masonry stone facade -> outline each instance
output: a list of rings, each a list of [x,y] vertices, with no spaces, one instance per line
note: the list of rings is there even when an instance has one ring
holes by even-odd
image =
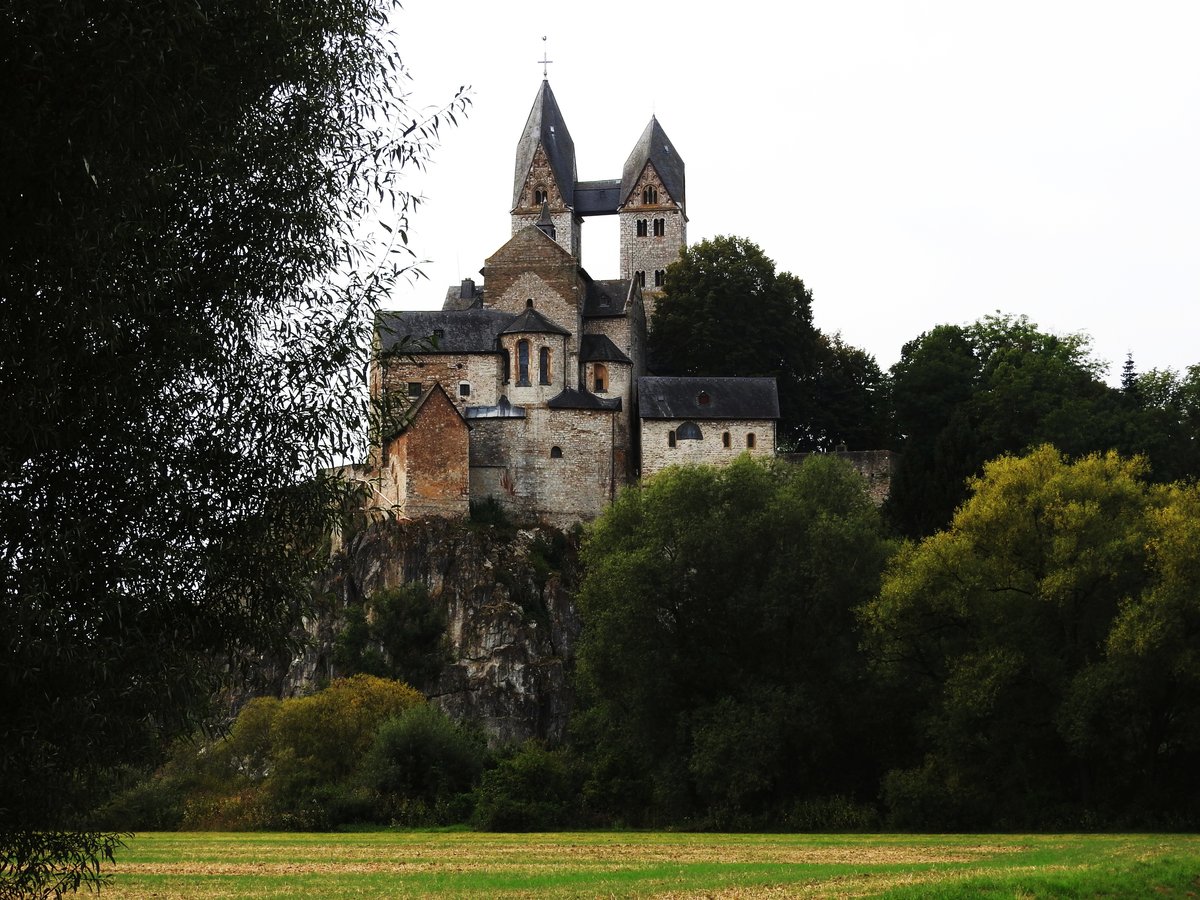
[[[494,500],[518,520],[566,526],[598,516],[623,485],[674,462],[726,463],[741,453],[772,455],[778,407],[774,379],[664,378],[648,375],[646,356],[647,311],[661,287],[664,272],[686,246],[685,166],[657,120],[653,117],[624,163],[620,178],[581,183],[577,178],[573,142],[548,82],[543,82],[517,145],[509,239],[484,262],[482,285],[469,278],[449,290],[441,310],[378,314],[369,386],[377,413],[370,459],[346,472],[371,484],[372,503],[408,517],[467,515],[470,501]],[[620,279],[595,281],[580,265],[583,221],[598,214],[620,217]]]

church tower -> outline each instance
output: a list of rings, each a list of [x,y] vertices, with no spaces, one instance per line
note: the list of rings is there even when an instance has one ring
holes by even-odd
[[[685,166],[657,119],[653,116],[624,165],[620,190],[620,275],[626,279],[636,279],[644,290],[648,317],[651,313],[654,299],[661,290],[666,267],[677,259],[686,245]]]
[[[575,211],[576,161],[573,141],[548,82],[544,79],[517,145],[512,210],[512,235],[531,225],[538,226],[576,259],[580,259],[582,219]]]

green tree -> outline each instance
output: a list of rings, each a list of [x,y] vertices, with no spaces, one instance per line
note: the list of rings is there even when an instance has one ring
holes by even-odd
[[[829,449],[844,443],[856,449],[882,447],[881,411],[884,407],[880,386],[884,377],[871,357],[819,332],[812,323],[812,295],[801,279],[787,272],[777,272],[773,261],[755,244],[742,237],[719,236],[686,248],[678,261],[668,267],[663,294],[656,304],[651,325],[651,360],[656,370],[677,375],[772,376],[777,379],[781,411],[779,443],[798,449]]]
[[[432,821],[442,824],[465,820],[469,802],[460,802],[475,786],[483,772],[487,751],[483,733],[454,722],[441,710],[428,703],[411,708],[383,724],[363,765],[364,781],[394,804],[388,821],[404,820],[405,815],[417,825]]]
[[[1195,564],[1182,548],[1193,535],[1196,488],[1151,486],[1143,463],[1112,454],[1088,456],[1072,464],[1050,446],[1023,457],[1004,457],[986,465],[949,529],[904,548],[892,562],[879,596],[862,609],[871,645],[882,672],[910,690],[917,741],[912,757],[889,775],[885,791],[896,825],[928,828],[1063,827],[1090,810],[1129,825],[1136,793],[1157,813],[1169,810],[1193,816],[1197,738],[1197,672],[1186,647],[1196,634]]]
[[[1125,447],[1148,456],[1156,479],[1166,481],[1200,476],[1200,365],[1192,365],[1182,373],[1171,370],[1152,370],[1135,376],[1131,388],[1124,392],[1128,411],[1122,436]]]
[[[441,601],[431,596],[427,585],[422,582],[412,582],[399,587],[378,592],[360,605],[349,605],[346,610],[347,623],[335,642],[334,662],[341,674],[346,675],[359,672],[397,679],[422,687],[433,684],[448,658],[446,639],[446,609]]]
[[[421,163],[437,118],[417,124],[405,104],[404,73],[386,23],[396,5],[387,0],[305,1],[283,5],[255,0],[115,0],[100,7],[71,0],[28,0],[1,11],[0,87],[9,135],[0,144],[0,258],[0,410],[0,801],[0,875],[19,891],[51,890],[60,849],[36,836],[72,826],[75,813],[94,802],[96,777],[115,764],[148,759],[169,733],[187,728],[223,673],[259,655],[283,652],[321,556],[318,543],[337,506],[339,487],[323,470],[353,450],[365,409],[360,388],[371,310],[409,263],[363,234],[362,219],[382,203],[402,236],[409,199],[396,181],[402,166]],[[94,859],[93,838],[79,837],[82,856]]]
[[[967,477],[978,475],[986,461],[1005,453],[1019,453],[1046,442],[1073,456],[1115,448],[1129,453],[1141,449],[1122,439],[1127,416],[1119,393],[1101,381],[1103,365],[1090,356],[1088,339],[1081,335],[1056,335],[1044,332],[1023,316],[990,315],[967,327],[940,326],[904,346],[901,359],[892,369],[892,400],[902,453],[887,506],[888,518],[906,535],[921,537],[947,525],[956,507],[967,498]]]
[[[865,686],[852,608],[873,596],[889,548],[860,478],[834,458],[814,455],[801,465],[755,463],[745,457],[727,468],[674,467],[623,492],[593,527],[584,548],[586,576],[577,601],[585,626],[577,661],[585,711],[575,724],[595,767],[585,798],[591,810],[627,821],[679,821],[699,814],[720,825],[748,824],[798,799],[855,791],[870,781],[873,744],[866,735],[874,710]]]

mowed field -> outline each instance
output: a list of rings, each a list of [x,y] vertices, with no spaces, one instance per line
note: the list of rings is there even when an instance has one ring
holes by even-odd
[[[137,834],[109,869],[114,879],[101,897],[176,900],[199,898],[374,898],[436,896],[455,897],[720,897],[1200,897],[1200,837],[1189,835],[748,835],[656,833],[571,833],[504,835],[463,832],[382,832],[341,834],[217,833]]]

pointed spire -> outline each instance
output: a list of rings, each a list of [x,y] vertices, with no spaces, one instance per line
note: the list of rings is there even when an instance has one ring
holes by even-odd
[[[556,185],[565,205],[569,207],[574,207],[574,186],[577,180],[576,161],[573,142],[548,82],[543,80],[517,146],[514,182],[513,207],[517,207],[520,203],[522,192],[538,146],[543,146],[553,171]]]
[[[622,205],[627,202],[647,162],[652,163],[671,199],[682,206],[685,204],[685,165],[654,115],[650,120],[623,167],[620,201]]]
[[[542,205],[541,214],[537,223],[538,228],[551,239],[556,239],[556,229],[550,215],[548,201],[543,201]]]

